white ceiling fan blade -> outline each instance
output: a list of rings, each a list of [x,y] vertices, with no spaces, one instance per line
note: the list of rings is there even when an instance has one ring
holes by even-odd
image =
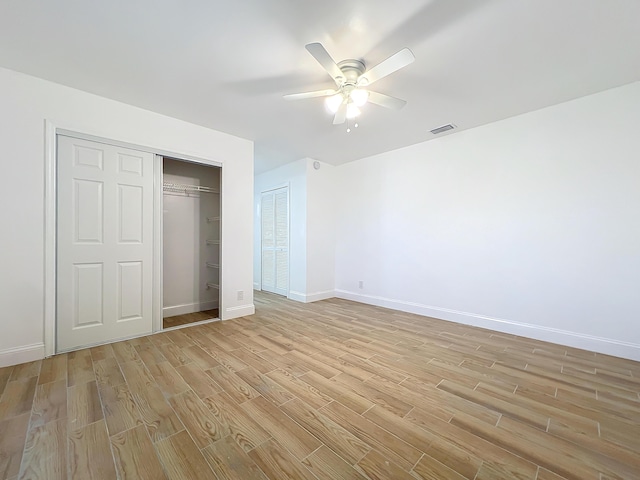
[[[286,100],[298,100],[318,97],[329,96],[336,94],[337,90],[327,89],[323,90],[308,92],[284,95],[283,98]]]
[[[347,110],[347,105],[348,104],[345,103],[341,104],[338,110],[335,115],[333,123],[335,125],[339,124],[343,124],[346,120]]]
[[[415,60],[415,56],[413,54],[407,47],[398,52],[377,65],[373,67],[361,75],[358,79],[358,85],[367,86],[384,77],[410,64]]]
[[[344,78],[341,70],[323,46],[319,43],[311,43],[304,46],[308,51],[320,64],[329,74],[333,78],[337,85],[341,85]]]
[[[398,98],[372,91],[369,91],[368,102],[384,107],[391,109],[398,110],[402,109],[406,105],[406,101]]]

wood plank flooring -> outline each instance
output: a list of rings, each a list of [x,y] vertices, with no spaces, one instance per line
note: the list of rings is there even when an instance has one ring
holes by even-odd
[[[163,329],[166,329],[178,326],[180,326],[211,319],[218,318],[219,313],[218,309],[213,309],[187,314],[179,315],[163,318]]]
[[[309,304],[294,303],[280,297],[257,293],[255,316],[190,327],[56,356],[40,361],[0,369],[0,479],[208,479],[229,480],[336,479],[573,480],[640,479],[640,363],[480,329],[336,299]]]

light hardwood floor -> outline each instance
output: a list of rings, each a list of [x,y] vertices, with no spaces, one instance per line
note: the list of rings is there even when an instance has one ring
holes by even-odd
[[[192,327],[84,350],[0,370],[0,477],[4,479],[265,479],[476,479],[599,480],[640,478],[640,363],[336,299],[304,305],[266,294],[256,294],[256,316]]]
[[[185,325],[202,321],[207,320],[214,319],[218,317],[218,309],[211,309],[213,310],[208,310],[186,314],[167,317],[163,318],[163,329],[168,329],[173,327]]]

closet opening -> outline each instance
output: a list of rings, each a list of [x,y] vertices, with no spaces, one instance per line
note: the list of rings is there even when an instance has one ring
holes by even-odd
[[[166,157],[162,157],[162,234],[163,330],[199,322],[219,320],[220,294],[220,254],[221,224],[220,220],[221,204],[220,194],[221,168]]]

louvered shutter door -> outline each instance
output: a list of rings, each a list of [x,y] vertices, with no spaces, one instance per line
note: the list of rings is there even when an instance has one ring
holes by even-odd
[[[288,251],[289,241],[288,187],[262,193],[261,197],[262,259],[262,290],[283,295],[288,295],[289,267],[289,255]]]
[[[262,194],[261,208],[262,224],[262,289],[269,291],[273,291],[275,287],[275,227],[274,194],[270,192]]]
[[[275,239],[276,247],[276,289],[277,293],[287,294],[288,290],[288,278],[289,274],[288,255],[289,236],[288,227],[288,191],[284,189],[275,193],[275,229],[276,235]]]

